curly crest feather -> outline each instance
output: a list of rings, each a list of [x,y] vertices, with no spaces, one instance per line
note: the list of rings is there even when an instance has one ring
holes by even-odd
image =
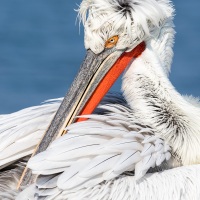
[[[118,45],[118,48],[126,46],[127,47],[131,46],[135,41],[139,41],[149,36],[155,27],[160,27],[165,19],[169,18],[173,18],[173,6],[169,0],[83,0],[80,6],[79,11],[79,16],[83,23],[85,28],[85,44],[86,48],[91,48],[95,53],[99,53],[103,50],[104,46],[106,40],[114,35],[118,35],[124,38]],[[91,44],[92,39],[95,43]]]

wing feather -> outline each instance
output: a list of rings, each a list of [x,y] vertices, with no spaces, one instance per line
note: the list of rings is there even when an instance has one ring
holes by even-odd
[[[40,140],[49,124],[52,118],[60,105],[61,99],[56,99],[58,100],[53,100],[39,106],[30,107],[14,113],[6,115],[0,116],[0,169],[19,159],[32,153],[35,147]]]
[[[95,114],[87,116],[88,120],[83,122],[72,124],[65,129],[69,132],[68,133],[55,141],[54,141],[46,151],[34,157],[29,161],[28,165],[33,171],[33,173],[40,174],[41,178],[48,173],[50,177],[54,173],[58,173],[58,179],[56,183],[58,188],[62,190],[67,190],[85,188],[89,186],[93,186],[97,184],[117,177],[127,171],[134,171],[136,179],[139,179],[145,175],[148,170],[156,166],[160,165],[168,159],[170,159],[170,147],[161,139],[156,136],[151,128],[140,124],[132,115],[129,108],[122,105],[115,104],[117,105],[105,105],[99,107],[98,112],[103,114]],[[42,187],[42,181],[40,187]]]
[[[46,151],[39,154],[31,159],[28,165],[34,173],[39,175],[36,185],[38,189],[36,192],[41,199],[53,199],[63,190],[91,187],[105,181],[118,177],[126,171],[133,171],[137,180],[145,175],[150,168],[158,166],[170,159],[171,155],[171,148],[161,139],[157,137],[153,130],[149,127],[141,124],[134,116],[126,102],[121,95],[115,94],[109,94],[97,109],[94,114],[87,116],[82,116],[90,119],[83,122],[73,124],[66,128],[68,134],[54,141]],[[56,100],[51,100],[42,105],[24,109],[13,114],[0,116],[0,169],[23,157],[32,153],[36,145],[41,138],[58,108],[62,99]]]
[[[113,172],[116,174],[121,174],[125,171],[127,170],[128,171],[133,171],[135,166],[135,163],[139,162],[141,159],[140,151],[136,150],[130,151],[131,150],[127,151],[126,151],[121,154],[120,158],[116,164],[113,169]]]

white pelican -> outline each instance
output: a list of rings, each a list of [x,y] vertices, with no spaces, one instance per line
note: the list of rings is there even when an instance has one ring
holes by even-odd
[[[85,27],[85,46],[87,50],[87,55],[80,71],[57,113],[47,132],[54,133],[63,132],[63,126],[68,133],[53,142],[47,150],[31,158],[28,164],[34,174],[39,175],[36,182],[18,195],[17,199],[124,199],[199,199],[200,193],[198,186],[200,176],[198,172],[199,166],[194,166],[200,162],[200,107],[198,101],[192,98],[185,98],[176,91],[168,79],[173,53],[172,49],[174,36],[173,21],[174,10],[170,0],[83,0],[79,11]],[[58,101],[51,104],[45,104],[41,107],[32,108],[22,111],[23,117],[18,119],[18,114],[13,114],[10,118],[6,116],[1,116],[4,137],[8,137],[10,141],[6,139],[0,155],[0,164],[2,168],[17,160],[30,154],[41,136],[41,131],[47,127],[49,121],[58,106]],[[123,78],[122,88],[124,99],[121,95],[111,94],[107,96],[96,110],[96,114],[86,116],[89,120],[73,124],[65,128],[66,122],[70,124],[75,115],[90,114],[96,107],[113,82],[124,69],[126,69]],[[192,166],[175,168],[158,173],[149,174],[148,172],[159,171],[181,165],[194,165]],[[7,193],[7,184],[2,190],[2,195],[12,196],[15,191]],[[19,120],[10,127],[8,121]],[[5,181],[5,174],[1,174],[1,181]],[[20,166],[8,172],[19,171]],[[55,134],[50,136],[56,138]]]

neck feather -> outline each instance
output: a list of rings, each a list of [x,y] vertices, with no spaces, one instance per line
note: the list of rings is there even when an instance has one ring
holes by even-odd
[[[161,63],[166,74],[168,75],[170,71],[173,57],[174,36],[175,36],[174,24],[173,23],[172,18],[167,18],[160,28],[153,31],[152,36],[149,41],[148,41],[151,47],[153,47],[153,50],[157,56],[158,56]]]
[[[122,88],[126,99],[136,116],[141,122],[154,128],[156,134],[167,141],[172,146],[173,150],[181,159],[183,164],[187,164],[200,163],[200,154],[199,150],[200,144],[200,108],[191,104],[180,95],[175,89],[169,80],[166,73],[164,61],[160,59],[158,52],[151,48],[151,42],[147,43],[147,47],[141,56],[134,60],[124,74]]]

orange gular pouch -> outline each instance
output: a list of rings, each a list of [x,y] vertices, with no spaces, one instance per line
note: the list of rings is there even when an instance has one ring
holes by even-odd
[[[91,96],[80,113],[79,115],[87,115],[91,114],[98,105],[103,98],[107,93],[112,86],[122,73],[133,59],[139,57],[145,49],[146,47],[145,42],[142,42],[131,51],[129,52],[125,52],[122,54],[111,68],[100,82]],[[78,122],[80,122],[88,119],[86,118],[79,118],[75,121]]]

